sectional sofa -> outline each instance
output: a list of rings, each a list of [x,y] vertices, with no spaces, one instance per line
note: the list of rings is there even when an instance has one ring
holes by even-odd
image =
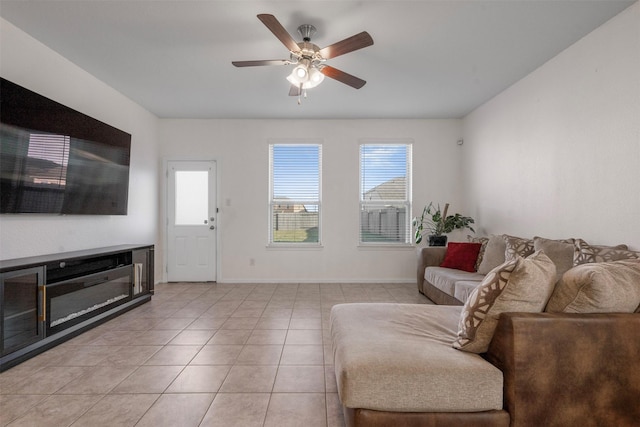
[[[457,251],[455,243],[446,248],[425,248],[419,251],[420,265],[425,267],[417,284],[425,294],[448,304],[439,305],[407,304],[343,304],[334,306],[331,313],[331,332],[335,373],[347,426],[637,426],[640,414],[640,313],[640,261],[626,248],[585,247],[585,241],[536,239],[512,246],[504,235],[493,238],[493,244],[504,242],[504,259],[490,260],[497,252],[487,252],[490,239],[460,246],[479,248],[475,257],[463,257],[463,268],[474,270],[483,263],[499,263],[484,274],[468,270],[450,280],[457,272],[443,271],[448,284],[424,273],[430,268],[457,270],[446,266],[447,251]],[[477,282],[472,290],[464,293],[460,290],[469,284],[460,282]],[[571,246],[571,258],[558,259],[557,254],[567,254]]]

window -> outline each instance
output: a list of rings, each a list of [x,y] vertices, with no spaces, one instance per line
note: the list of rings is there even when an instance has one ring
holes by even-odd
[[[209,170],[175,170],[175,225],[203,225],[203,219],[209,218]]]
[[[270,162],[270,211],[269,244],[320,244],[320,222],[321,144],[271,144],[269,148]]]
[[[360,243],[391,244],[410,244],[411,180],[411,143],[375,143],[375,144],[360,144]]]

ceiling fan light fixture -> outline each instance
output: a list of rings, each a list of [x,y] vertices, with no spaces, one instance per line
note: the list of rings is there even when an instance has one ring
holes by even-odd
[[[297,79],[301,81],[305,81],[308,77],[308,73],[307,68],[301,65],[295,68],[294,69],[295,74]]]
[[[307,79],[301,79],[298,74],[296,69],[294,69],[291,73],[291,74],[287,76],[287,80],[293,85],[298,86],[305,83]]]
[[[286,79],[293,85],[297,87],[302,86],[302,89],[308,89],[313,88],[317,86],[323,82],[325,75],[317,68],[312,66],[302,65],[298,65]],[[300,69],[303,69],[303,72],[300,72]]]
[[[309,80],[310,75],[311,63],[308,59],[304,58],[303,57],[287,78],[287,80],[291,83],[298,86],[305,83]]]
[[[303,84],[303,88],[306,89],[315,87],[322,83],[325,77],[323,73],[318,69],[314,67],[313,67],[309,69],[309,78],[307,82]]]
[[[324,79],[324,74],[315,66],[311,60],[307,58],[304,58],[296,65],[287,79],[291,84],[298,87],[301,86],[304,90],[318,86]]]

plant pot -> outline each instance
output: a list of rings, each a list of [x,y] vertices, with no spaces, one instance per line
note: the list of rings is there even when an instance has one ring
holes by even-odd
[[[447,236],[445,235],[429,235],[428,238],[428,245],[431,246],[446,246],[447,242]]]

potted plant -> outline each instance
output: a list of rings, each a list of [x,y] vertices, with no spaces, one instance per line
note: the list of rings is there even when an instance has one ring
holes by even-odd
[[[415,228],[415,241],[417,245],[422,242],[424,234],[427,236],[429,246],[445,246],[447,242],[447,238],[446,234],[451,232],[456,229],[462,229],[467,228],[473,232],[476,231],[469,225],[474,223],[474,219],[457,213],[453,215],[447,215],[449,204],[445,204],[444,210],[441,213],[440,205],[436,206],[431,201],[429,205],[425,206],[420,217],[414,217],[412,223]]]

